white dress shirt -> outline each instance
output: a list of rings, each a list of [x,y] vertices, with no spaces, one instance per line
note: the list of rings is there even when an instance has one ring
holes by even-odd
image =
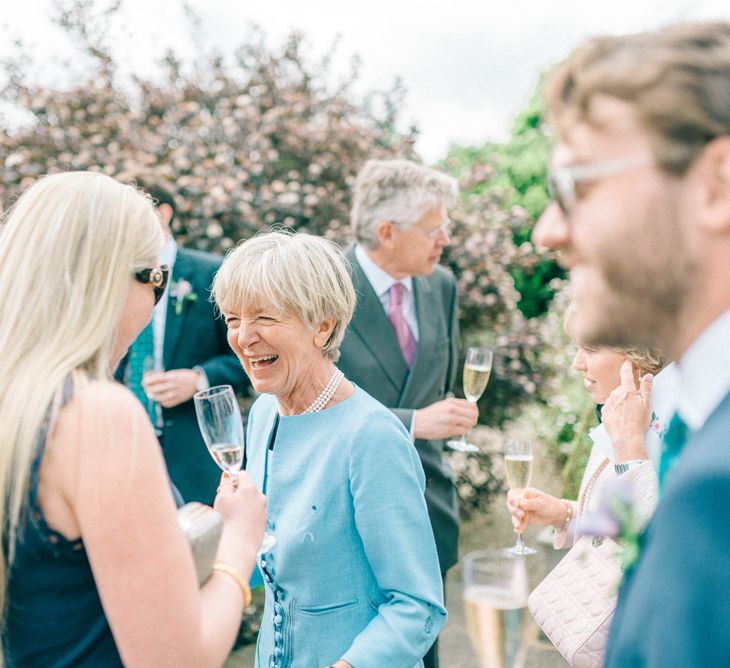
[[[680,387],[678,410],[682,418],[690,429],[694,431],[699,430],[730,390],[730,309],[715,320],[693,343],[677,363],[679,383]]]
[[[175,241],[172,237],[168,237],[165,242],[159,256],[159,265],[167,264],[169,268],[169,275],[168,286],[160,300],[154,308],[153,319],[154,347],[154,370],[164,370],[164,364],[163,351],[164,343],[167,308],[172,281],[171,279],[176,258],[177,252],[177,245]]]
[[[389,317],[390,296],[389,292],[394,283],[401,282],[405,288],[403,295],[403,307],[404,317],[416,342],[418,342],[419,334],[413,287],[413,279],[409,276],[398,281],[390,275],[372,260],[365,248],[358,244],[355,248],[355,255],[364,273],[378,297],[388,317]],[[409,432],[413,440],[416,418],[416,410],[414,410],[412,416]]]
[[[419,338],[417,317],[413,289],[413,279],[409,276],[399,280],[394,278],[373,261],[365,249],[359,243],[355,248],[355,255],[362,269],[377,295],[387,315],[389,316],[390,297],[389,292],[392,286],[399,281],[405,288],[403,296],[403,310],[405,319],[417,343]]]

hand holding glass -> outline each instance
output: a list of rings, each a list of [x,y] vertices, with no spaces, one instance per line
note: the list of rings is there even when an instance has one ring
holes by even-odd
[[[521,647],[524,610],[527,601],[528,585],[524,559],[505,550],[492,549],[473,552],[466,555],[463,560],[464,600],[467,628],[471,643],[479,656],[481,668],[515,668],[521,664],[523,652]]]
[[[532,472],[533,456],[532,441],[526,440],[507,439],[505,443],[504,456],[507,481],[510,489],[524,489],[529,486]],[[518,555],[528,555],[535,554],[536,550],[525,545],[521,533],[517,533],[517,542],[509,551]]]
[[[478,347],[470,347],[467,352],[463,372],[463,388],[466,399],[472,403],[476,403],[486,389],[491,373],[493,361],[493,352],[490,348]],[[467,441],[465,433],[458,439],[450,439],[446,444],[453,449],[462,452],[475,452],[479,450],[477,446]]]
[[[209,452],[218,466],[232,477],[235,487],[245,456],[245,435],[238,402],[232,387],[228,385],[220,385],[194,394],[194,402],[199,428]],[[267,551],[275,544],[275,538],[267,532],[262,543],[261,552]]]

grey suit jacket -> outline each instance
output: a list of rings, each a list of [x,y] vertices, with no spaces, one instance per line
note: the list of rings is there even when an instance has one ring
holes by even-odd
[[[393,329],[379,299],[356,259],[353,246],[346,252],[352,267],[352,276],[357,296],[357,306],[341,347],[341,358],[338,365],[347,377],[395,413],[409,430],[414,412],[444,398],[452,388],[456,376],[459,335],[457,313],[457,290],[455,278],[440,266],[429,276],[414,277],[413,282],[419,334],[416,356],[411,370],[407,367]],[[416,439],[415,443],[426,477],[426,501],[436,543],[442,574],[458,560],[458,505],[451,468],[443,458],[444,441]]]
[[[668,474],[662,498],[643,537],[640,559],[626,574],[621,590],[609,638],[605,665],[610,668],[690,668],[730,666],[730,513],[727,508],[730,494],[730,393],[697,433],[689,439],[676,466]]]

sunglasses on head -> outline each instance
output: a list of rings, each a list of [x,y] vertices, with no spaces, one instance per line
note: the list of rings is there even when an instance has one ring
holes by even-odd
[[[161,265],[160,267],[150,268],[146,268],[139,271],[135,272],[134,277],[139,283],[152,285],[155,298],[155,305],[159,302],[163,295],[167,285],[169,276],[169,269],[168,265]]]

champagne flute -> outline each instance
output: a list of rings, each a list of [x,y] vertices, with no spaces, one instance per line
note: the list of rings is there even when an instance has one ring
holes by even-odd
[[[463,372],[463,388],[466,399],[475,404],[483,393],[489,380],[492,368],[493,358],[493,349],[482,347],[470,347],[467,352]],[[460,452],[475,452],[479,450],[477,446],[467,441],[465,433],[458,439],[451,439],[446,442],[449,447]]]
[[[481,668],[516,668],[522,665],[524,652],[522,646],[523,621],[528,592],[528,582],[524,559],[506,550],[489,549],[472,552],[466,555],[463,560],[464,600],[467,629],[471,642],[479,657]]]
[[[209,452],[218,466],[232,477],[234,486],[237,484],[237,476],[242,467],[245,456],[245,434],[238,402],[232,387],[228,385],[219,385],[194,394],[194,402],[199,428]],[[266,533],[259,553],[267,552],[275,544],[276,540],[273,535]]]
[[[509,489],[524,489],[529,486],[532,472],[533,454],[532,441],[527,439],[506,439],[504,451],[505,467]],[[524,543],[521,533],[517,533],[517,543],[507,551],[520,555],[529,555],[538,552]]]

